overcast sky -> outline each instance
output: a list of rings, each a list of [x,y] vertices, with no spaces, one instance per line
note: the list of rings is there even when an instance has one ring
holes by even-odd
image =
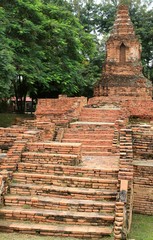
[[[96,3],[101,3],[101,0],[95,0]],[[152,1],[151,5],[150,3],[150,8],[153,7],[153,0]],[[145,3],[145,0],[144,1]]]

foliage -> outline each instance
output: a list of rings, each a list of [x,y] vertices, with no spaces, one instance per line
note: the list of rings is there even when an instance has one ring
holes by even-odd
[[[20,112],[24,112],[24,105],[27,92],[32,98],[43,97],[57,97],[57,95],[63,93],[69,96],[79,95],[92,96],[92,92],[93,84],[100,78],[101,68],[105,55],[105,42],[112,28],[118,3],[124,3],[120,0],[103,0],[98,5],[95,0],[13,0],[11,1],[1,0],[0,7],[0,31],[1,35],[0,48],[0,98],[6,98],[15,94],[17,99],[18,108]],[[153,11],[148,7],[152,0],[126,0],[130,8],[130,14],[137,33],[142,43],[142,60],[144,68],[144,74],[148,77],[153,80],[153,44],[152,40],[153,36]]]
[[[132,21],[133,21],[136,30],[136,34],[139,36],[142,46],[142,61],[144,68],[144,74],[145,76],[153,81],[153,40],[152,42],[153,36],[153,11],[151,10],[147,10],[144,5],[140,7],[134,6],[131,10]]]
[[[13,79],[15,71],[14,67],[12,66],[13,58],[13,50],[10,48],[9,43],[9,39],[6,38],[5,34],[7,22],[8,22],[6,16],[5,18],[5,13],[3,9],[0,6],[0,31],[1,35],[0,48],[0,98],[3,98],[9,96],[11,81]]]
[[[2,67],[1,69],[1,79],[5,75],[8,80],[12,84],[17,101],[19,111],[24,112],[25,99],[28,92],[29,92],[31,96],[38,96],[38,90],[43,95],[47,90],[50,94],[53,90],[55,85],[57,93],[66,93],[69,95],[73,95],[79,92],[79,88],[84,84],[81,73],[84,67],[82,63],[86,60],[89,60],[95,50],[95,46],[92,35],[86,33],[77,19],[71,12],[67,10],[66,6],[60,6],[50,1],[46,1],[36,0],[32,1],[28,0],[12,0],[12,2],[1,0],[1,9],[7,22],[7,24],[1,33],[5,30],[4,35],[4,41],[9,40],[8,44],[9,52],[8,56],[10,59],[5,60],[6,65],[2,64],[8,69],[9,79]],[[6,51],[7,47],[2,45],[2,52]],[[7,83],[7,86],[10,90],[10,86]]]
[[[83,68],[83,63],[86,59],[90,59],[94,50],[94,45],[92,36],[84,32],[83,28],[80,24],[78,20],[68,11],[63,8],[62,10],[59,6],[54,6],[50,4],[44,7],[45,13],[47,17],[46,19],[47,23],[44,27],[45,27],[46,36],[45,39],[49,39],[49,43],[45,45],[46,47],[45,51],[46,53],[47,62],[46,66],[48,71],[47,74],[49,78],[49,84],[53,82],[53,85],[58,85],[59,92],[64,93],[71,95],[76,94],[79,90],[79,86],[83,84],[83,79],[80,73]]]
[[[5,17],[7,20],[7,24],[5,32],[5,39],[9,39],[9,46],[13,54],[11,65],[10,73],[12,86],[14,90],[14,93],[18,101],[17,102],[19,111],[24,112],[24,104],[22,104],[23,99],[25,100],[26,95],[32,84],[35,79],[41,79],[41,75],[40,73],[42,69],[41,64],[41,49],[36,40],[40,31],[39,25],[40,19],[40,13],[37,6],[38,1],[35,0],[32,5],[31,1],[16,0],[12,0],[12,2],[6,1],[1,1],[1,6],[5,13]]]

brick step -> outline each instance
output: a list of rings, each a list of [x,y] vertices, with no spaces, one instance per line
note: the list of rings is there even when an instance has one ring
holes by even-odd
[[[82,110],[80,115],[82,116],[83,114],[84,116],[87,115],[93,116],[97,115],[102,116],[110,116],[119,115],[120,111],[118,108],[118,110],[108,109],[91,109],[93,108],[88,109],[90,108],[86,109],[85,108],[83,109]]]
[[[102,151],[98,151],[92,150],[94,151],[90,150],[92,151],[87,151],[85,148],[82,152],[82,156],[118,156],[113,153],[106,151],[107,152]]]
[[[7,165],[7,163],[1,163],[0,167],[0,171],[6,170],[9,171],[15,171],[16,169],[16,164],[14,165],[13,163],[13,165],[9,163],[9,160]]]
[[[81,112],[81,115],[88,115],[88,114],[92,116],[93,115],[97,114],[98,115],[109,115],[107,116],[111,115],[115,115],[116,113],[116,115],[120,113],[120,109],[119,108],[117,109],[113,108],[115,109],[104,108],[106,109],[102,108],[104,109],[100,108],[102,109],[98,108],[83,108]]]
[[[89,116],[81,116],[83,117],[79,117],[79,121],[84,122],[100,122],[105,123],[109,122],[113,123],[119,118],[115,117],[107,117],[109,116],[101,117],[98,116],[96,117],[91,116],[93,117]]]
[[[74,166],[79,164],[80,162],[81,164],[81,157],[78,157],[78,155],[64,154],[53,154],[46,152],[48,153],[34,152],[25,152],[21,154],[22,162],[28,162],[32,163],[35,162],[42,164],[42,163],[47,164],[47,163],[54,164],[58,164],[69,165]]]
[[[21,133],[25,130],[27,130],[27,127],[25,126],[20,126],[19,128],[19,126],[15,124],[16,125],[9,126],[11,127],[3,128],[5,127],[0,127],[0,131],[4,130],[3,131],[3,132],[7,132],[7,133],[11,132],[12,134],[12,132],[16,133],[14,132]]]
[[[117,111],[109,112],[111,111],[92,111],[94,112],[89,111],[91,112],[87,111],[89,112],[82,111],[80,115],[82,117],[87,117],[85,116],[89,117],[90,115],[91,119],[95,117],[99,117],[104,118],[102,117],[106,118],[105,117],[111,118],[118,117],[119,116],[119,112]]]
[[[56,117],[52,118],[52,122],[56,124],[62,124],[62,125],[70,123],[69,122],[69,120],[67,119],[62,119],[61,116],[59,120],[59,116],[54,116]],[[64,118],[64,117],[63,116],[63,118]]]
[[[69,139],[64,137],[64,139],[62,139],[62,142],[71,142],[82,143],[84,145],[100,145],[104,146],[106,145],[111,147],[112,143],[112,140],[102,140],[98,139],[100,140],[87,139],[89,140],[85,139],[78,139],[80,138],[76,139],[71,138]]]
[[[8,155],[8,157],[1,159],[0,164],[6,165],[4,164],[8,165],[6,164],[11,165],[12,165],[12,166],[17,163],[16,157],[9,157]]]
[[[12,195],[8,195],[4,197],[4,202],[5,206],[16,206],[34,208],[39,208],[51,210],[73,211],[86,212],[90,212],[109,213],[113,213],[114,211],[115,206],[115,202],[106,202],[89,200],[65,199],[49,197],[39,196],[28,196]]]
[[[99,201],[101,200],[112,201],[116,200],[117,194],[117,185],[115,190],[113,189],[101,189],[83,188],[63,187],[51,185],[31,184],[25,184],[15,183],[11,183],[10,186],[10,193],[12,194],[27,195],[35,195],[40,196],[38,195],[52,197],[57,197],[71,199],[76,199],[91,200],[95,200]]]
[[[90,136],[95,135],[95,136],[99,135],[113,135],[114,133],[114,127],[109,127],[111,128],[106,129],[102,127],[101,129],[97,128],[99,129],[92,127],[94,128],[86,129],[81,128],[83,127],[78,128],[72,127],[74,128],[67,128],[65,129],[65,133],[63,134],[74,134],[74,135],[79,133],[80,135],[81,136],[85,134],[86,135],[92,135]]]
[[[64,211],[52,210],[29,208],[31,209],[25,209],[20,207],[16,207],[12,206],[14,207],[4,207],[0,209],[0,217],[4,219],[21,220],[31,221],[40,222],[51,223],[72,224],[80,225],[99,226],[107,226],[111,224],[113,224],[114,219],[114,215],[110,213],[101,214],[93,212],[84,212]]]
[[[79,143],[70,143],[52,142],[35,142],[33,143],[27,143],[26,147],[26,151],[35,152],[37,151],[40,152],[61,154],[65,154],[80,155],[81,148],[81,144]]]
[[[0,153],[0,171],[5,170],[11,171],[15,171],[16,169],[16,159],[7,157],[7,154],[5,153]]]
[[[115,124],[111,122],[87,122],[80,121],[76,122],[70,123],[70,127],[73,128],[77,128],[86,130],[88,129],[89,131],[89,129],[93,130],[98,129],[104,129],[105,127],[105,131],[107,129],[114,128],[114,126]]]
[[[99,130],[97,134],[95,130],[95,133],[94,130],[91,134],[91,132],[86,133],[88,132],[82,133],[82,131],[79,132],[78,130],[78,132],[74,131],[74,128],[73,130],[67,129],[64,134],[64,139],[77,139],[86,140],[90,139],[95,140],[101,140],[105,141],[103,140],[107,141],[112,140],[114,136],[114,130],[111,134],[107,134],[102,132],[100,134]]]
[[[3,135],[4,134],[5,135],[6,133],[6,136],[13,136],[11,135],[15,136],[12,134],[19,135],[17,134],[22,133],[27,130],[27,127],[22,127],[24,126],[21,127],[20,125],[20,128],[15,126],[13,127],[8,127],[6,128],[0,127],[0,134]]]
[[[88,226],[82,225],[84,226],[72,225],[64,225],[60,224],[56,225],[38,223],[19,221],[21,222],[16,221],[12,221],[0,220],[0,232],[6,232],[10,233],[17,232],[27,234],[34,234],[38,235],[43,236],[64,237],[74,237],[86,239],[88,238],[90,239],[101,238],[104,236],[108,236],[112,234],[112,227],[106,227],[99,226],[101,227],[95,226]]]
[[[96,114],[102,114],[107,115],[105,114],[109,115],[116,114],[120,113],[120,108],[86,108],[84,107],[81,112],[81,114],[93,114],[91,115]]]
[[[49,117],[50,123],[54,124],[65,125],[67,125],[69,123],[69,119],[65,119],[64,120],[65,116],[58,114],[60,115],[54,114],[56,115],[50,114],[52,115],[48,114],[45,114],[46,116],[47,121]],[[39,118],[38,114],[37,117]]]
[[[20,139],[31,139],[32,137],[35,138],[33,137],[38,136],[40,135],[39,131],[28,131],[26,132],[20,133],[15,136],[8,136],[10,137],[6,136],[2,136],[0,142],[0,146],[3,150],[4,145],[5,146],[11,147],[18,137],[18,141]]]
[[[5,158],[6,156],[7,158],[7,153],[1,153],[0,151],[0,163],[1,161],[1,160]]]
[[[99,118],[104,119],[102,118],[106,119],[104,118],[112,119],[116,118],[120,115],[119,114],[118,112],[114,112],[110,113],[111,112],[107,113],[103,112],[98,111],[100,112],[92,112],[94,113],[90,112],[81,112],[80,117],[82,118],[86,117],[85,118],[87,117],[88,118],[90,117],[92,119],[97,118]]]
[[[65,113],[65,111],[69,109],[70,108],[61,109],[60,106],[58,107],[57,108],[56,105],[52,106],[53,108],[52,110],[50,107],[49,111],[47,108],[46,111],[45,110],[43,115],[50,115],[59,116]]]
[[[65,176],[58,176],[46,174],[42,174],[26,173],[22,172],[24,173],[13,173],[13,180],[22,183],[27,183],[46,184],[50,184],[58,186],[67,187],[71,186],[72,187],[92,188],[94,188],[99,189],[99,188],[116,190],[116,185],[118,182],[117,180],[113,179],[104,179],[79,177]]]
[[[77,167],[70,166],[56,165],[40,163],[40,162],[29,163],[25,162],[27,163],[19,163],[18,166],[18,171],[23,172],[27,172],[44,173],[58,175],[58,176],[63,175],[71,176],[86,177],[104,178],[109,179],[117,179],[118,175],[118,170],[116,169],[93,169],[85,167],[79,166],[81,167],[75,166]]]
[[[91,145],[87,145],[83,144],[82,147],[82,152],[107,152],[111,153],[112,148],[113,147],[108,145],[106,146]]]
[[[9,133],[11,134],[4,133],[6,134],[2,134],[1,137],[0,141],[0,145],[9,143],[14,142],[14,139],[15,141],[18,134],[15,134],[11,133],[13,134]]]

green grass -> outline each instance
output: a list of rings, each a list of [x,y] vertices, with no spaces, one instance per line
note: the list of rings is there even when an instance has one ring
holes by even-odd
[[[52,237],[44,237],[32,235],[23,234],[13,233],[14,234],[10,233],[0,233],[0,240],[22,240],[20,239],[25,240],[64,240],[64,238],[62,238],[56,237],[58,238]],[[67,238],[67,240],[76,240],[76,237],[75,239],[73,238]]]
[[[0,240],[79,240],[78,238],[70,238],[54,237],[40,236],[30,235],[24,234],[12,233],[14,234],[10,233],[11,234],[7,233],[9,234],[4,233],[0,233]],[[102,238],[102,240],[113,240],[113,238],[106,238],[108,237],[104,238],[106,237]],[[79,239],[81,240],[83,239]]]
[[[4,233],[0,233],[0,240],[22,240],[20,239],[25,240],[66,240],[64,239],[71,240],[76,240],[76,237],[75,239],[73,238],[62,238],[56,237],[58,238],[52,237],[47,237],[31,235],[24,234],[12,233],[14,234],[10,233],[11,234],[7,233],[9,234]]]
[[[0,113],[0,127],[7,127],[11,126],[11,125],[16,123],[16,119],[19,119],[17,120],[22,119],[20,120],[27,119],[32,119],[34,118],[33,115],[27,114],[20,114],[4,113]]]
[[[133,220],[131,232],[129,236],[129,239],[140,240],[153,240],[153,216],[149,216],[138,214],[134,214],[133,216]]]

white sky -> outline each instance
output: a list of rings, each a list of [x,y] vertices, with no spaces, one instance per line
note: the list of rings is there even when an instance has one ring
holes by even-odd
[[[101,0],[95,0],[96,3],[101,3]],[[152,1],[152,3],[151,3],[149,8],[152,8],[153,6],[153,0]],[[145,2],[145,1],[144,0],[144,2]]]

